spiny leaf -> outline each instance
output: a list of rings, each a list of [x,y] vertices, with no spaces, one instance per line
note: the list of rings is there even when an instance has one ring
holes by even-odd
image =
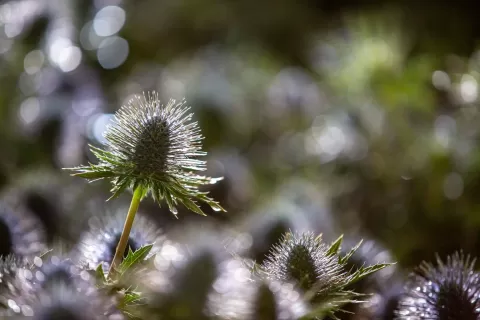
[[[143,299],[141,295],[141,293],[133,291],[126,291],[121,293],[124,295],[118,306],[118,308],[122,310],[124,315],[125,315],[130,319],[143,319],[135,314],[140,312],[139,311],[137,307],[142,305],[144,303],[141,303]]]
[[[201,215],[206,216],[206,215],[200,208],[197,204],[188,198],[184,197],[186,198],[182,198],[181,201],[187,208],[196,213]]]
[[[360,240],[357,245],[352,248],[344,257],[339,257],[339,264],[345,264],[353,255],[359,248],[363,242],[363,240]]]
[[[328,250],[327,249],[326,256],[332,256],[338,254],[339,250],[341,249],[341,245],[343,241],[343,235],[341,235],[338,239],[333,242]]]
[[[127,256],[118,267],[118,271],[119,271],[121,275],[137,264],[141,262],[146,258],[153,246],[152,244],[148,245],[147,245],[140,248],[134,252],[130,249],[127,255]]]
[[[113,192],[112,196],[106,200],[108,201],[117,198],[129,185],[132,182],[126,177],[124,177],[118,180],[123,182],[119,182],[113,187],[111,191]]]
[[[104,178],[113,177],[115,174],[113,172],[109,171],[87,171],[87,169],[84,169],[85,171],[77,173],[72,174],[72,176],[79,177],[87,179],[100,179]]]
[[[103,284],[107,281],[104,273],[103,266],[102,264],[99,264],[95,270],[95,274],[97,281],[99,281]]]
[[[122,300],[122,304],[125,306],[133,304],[138,304],[142,299],[140,293],[131,291],[127,291],[129,292],[126,292]]]
[[[351,275],[349,277],[348,285],[350,285],[373,273],[392,265],[396,264],[394,263],[379,263],[381,264],[377,264],[366,267],[362,267],[357,270]]]

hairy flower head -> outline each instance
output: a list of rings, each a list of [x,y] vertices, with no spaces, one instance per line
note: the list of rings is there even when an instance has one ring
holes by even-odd
[[[285,281],[292,281],[298,284],[301,289],[306,290],[312,289],[314,285],[327,288],[342,284],[346,275],[338,261],[337,256],[328,255],[328,247],[322,242],[320,237],[316,237],[311,233],[306,233],[302,235],[298,235],[287,233],[278,245],[274,246],[269,256],[263,265],[263,269],[272,277],[278,280]]]
[[[78,245],[75,251],[79,260],[82,264],[86,264],[90,268],[95,268],[101,263],[106,271],[114,256],[117,243],[121,233],[124,222],[121,215],[114,213],[115,214],[97,217],[92,217],[89,221],[89,227],[82,235]],[[151,257],[160,251],[165,240],[162,230],[158,228],[157,224],[145,215],[138,215],[135,220],[128,240],[126,252],[123,257],[127,255],[129,249],[135,251],[146,245],[153,245],[147,258]]]
[[[278,245],[274,246],[269,257],[258,269],[260,275],[266,279],[293,283],[305,293],[305,298],[316,305],[316,313],[324,315],[328,315],[335,318],[334,313],[342,308],[345,303],[356,303],[360,302],[357,298],[363,295],[351,290],[353,284],[367,276],[390,265],[386,263],[381,263],[368,266],[361,266],[355,270],[347,266],[348,261],[360,246],[360,242],[345,254],[341,255],[342,235],[328,246],[322,242],[321,236],[316,236],[312,233],[308,232],[300,235],[287,233]]]
[[[397,313],[397,319],[434,319],[439,320],[462,319],[467,320],[480,319],[480,281],[479,274],[474,271],[475,260],[460,253],[456,253],[447,257],[446,264],[437,256],[437,266],[424,262],[412,276],[411,281],[407,286],[405,294],[401,299]]]
[[[197,172],[206,170],[206,162],[197,158],[207,155],[202,150],[202,137],[198,123],[192,121],[193,114],[188,112],[190,108],[186,104],[185,100],[178,102],[171,98],[166,105],[160,101],[157,93],[153,92],[142,96],[136,95],[116,112],[113,124],[108,127],[105,134],[107,151],[91,146],[92,152],[98,157],[99,163],[95,165],[77,167],[72,169],[78,173],[74,174],[91,180],[102,179],[110,179],[113,185],[112,192],[112,198],[117,196],[126,189],[141,187],[145,193],[150,192],[154,200],[158,202],[165,200],[169,208],[173,213],[177,212],[176,205],[180,203],[184,205],[189,209],[200,214],[204,214],[198,205],[196,200],[204,202],[211,206],[213,210],[220,211],[224,209],[204,192],[200,191],[199,186],[216,183],[222,178],[212,178],[196,174]]]

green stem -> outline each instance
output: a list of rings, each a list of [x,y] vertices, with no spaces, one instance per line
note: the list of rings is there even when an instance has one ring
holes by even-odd
[[[108,274],[109,279],[113,274],[116,266],[120,264],[128,243],[130,233],[134,220],[137,211],[142,198],[143,188],[139,185],[134,191],[129,209],[126,218],[122,233],[117,246],[114,258],[113,258]]]

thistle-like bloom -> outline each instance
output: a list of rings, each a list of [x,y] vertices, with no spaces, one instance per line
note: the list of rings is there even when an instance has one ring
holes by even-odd
[[[328,247],[322,242],[320,237],[316,237],[311,233],[306,233],[302,235],[295,235],[288,232],[283,238],[279,245],[274,246],[269,256],[262,267],[269,276],[277,280],[295,282],[302,289],[306,291],[312,289],[315,285],[315,290],[320,291],[328,291],[343,286],[347,276],[342,267],[338,262],[338,256],[328,254]]]
[[[478,273],[474,272],[475,259],[465,256],[461,253],[457,253],[447,257],[446,264],[437,256],[437,266],[424,262],[412,276],[410,283],[406,286],[406,292],[400,302],[397,312],[397,319],[423,319],[448,320],[452,319],[475,320],[480,318],[480,278]]]
[[[305,293],[305,298],[317,306],[317,311],[335,318],[334,313],[342,308],[345,303],[359,303],[358,297],[362,295],[353,291],[351,286],[368,275],[391,265],[387,263],[376,264],[369,266],[362,266],[354,270],[347,266],[348,261],[360,246],[361,242],[349,250],[345,255],[341,255],[342,236],[328,246],[323,243],[321,237],[308,232],[301,235],[296,235],[288,233],[284,236],[279,245],[275,245],[270,255],[258,270],[261,277],[271,280],[292,283],[298,288]]]
[[[91,150],[99,160],[99,164],[73,168],[77,173],[73,175],[93,180],[108,178],[113,184],[112,199],[128,188],[135,190],[140,187],[145,195],[148,191],[159,204],[164,199],[172,213],[177,214],[176,204],[183,204],[189,209],[200,214],[204,214],[198,205],[197,201],[206,202],[214,211],[225,211],[218,203],[199,190],[199,186],[216,183],[222,178],[212,178],[196,174],[197,172],[206,170],[206,162],[197,158],[207,155],[201,150],[203,137],[197,123],[191,121],[193,114],[188,112],[190,108],[186,104],[185,100],[178,102],[172,99],[165,105],[161,103],[156,92],[141,96],[137,95],[116,112],[113,124],[107,128],[105,135],[107,151],[92,146]]]
[[[31,281],[34,287],[37,288],[47,289],[51,287],[55,287],[61,284],[68,286],[75,286],[77,283],[86,281],[81,276],[82,272],[85,273],[84,278],[86,277],[86,271],[82,270],[71,261],[70,259],[63,255],[56,255],[49,252],[47,257],[41,258],[37,257],[34,261],[34,265],[30,268],[32,274]]]
[[[101,262],[106,270],[112,261],[115,254],[115,250],[123,229],[124,219],[121,215],[116,214],[98,217],[92,217],[89,221],[89,227],[82,235],[77,248],[75,251],[76,257],[81,264],[86,264],[88,268],[95,269]],[[147,258],[148,258],[159,252],[162,247],[165,237],[154,221],[143,215],[138,215],[135,220],[130,234],[129,235],[127,247],[123,257],[125,257],[129,249],[135,251],[146,245],[153,245]]]
[[[0,204],[0,257],[12,254],[20,258],[31,258],[42,253],[46,250],[45,239],[45,232],[39,220],[32,215],[20,210],[13,210],[2,204]]]

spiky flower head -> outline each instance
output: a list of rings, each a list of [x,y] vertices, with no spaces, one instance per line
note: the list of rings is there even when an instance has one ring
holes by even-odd
[[[479,274],[474,271],[475,260],[459,252],[447,257],[446,264],[437,256],[437,267],[425,262],[421,264],[417,271],[412,275],[411,280],[407,286],[406,291],[399,304],[399,308],[396,313],[398,319],[418,319],[451,320],[449,319],[475,320],[480,318],[480,279]]]
[[[180,203],[196,213],[204,214],[198,205],[197,201],[206,202],[214,211],[225,211],[218,203],[199,190],[199,186],[216,183],[222,178],[212,178],[197,174],[197,172],[206,170],[206,162],[197,158],[207,155],[201,150],[203,137],[197,122],[192,121],[193,113],[188,113],[190,109],[184,99],[179,102],[171,98],[166,105],[160,101],[157,93],[153,92],[142,96],[136,95],[116,112],[113,124],[108,127],[105,134],[107,151],[91,146],[91,150],[99,160],[98,164],[73,168],[77,176],[91,180],[108,179],[113,183],[112,199],[128,188],[136,189],[140,186],[145,194],[150,193],[155,201],[160,202],[165,200],[171,212],[177,213],[176,205]]]
[[[203,314],[208,296],[209,290],[217,275],[217,259],[214,252],[205,251],[195,252],[185,264],[171,276],[172,283],[171,290],[167,291],[160,287],[154,288],[152,292],[147,292],[147,305],[141,318],[147,319],[162,318],[174,320],[199,319],[209,319]]]
[[[270,254],[263,265],[263,269],[272,277],[278,280],[295,282],[302,290],[309,290],[316,286],[324,287],[326,289],[333,286],[336,287],[344,282],[346,275],[338,261],[336,256],[328,254],[328,247],[321,241],[321,237],[315,237],[312,232],[299,235],[288,233],[287,232],[279,244],[274,246]]]
[[[81,264],[86,264],[88,268],[95,269],[100,263],[106,271],[114,256],[116,247],[121,234],[124,222],[124,218],[119,214],[114,213],[106,216],[92,217],[89,221],[89,228],[82,233],[79,243],[75,251],[77,260]],[[159,252],[166,238],[157,224],[146,216],[140,214],[135,219],[128,241],[126,250],[123,257],[127,255],[129,249],[135,251],[144,246],[149,245],[153,245],[151,250],[146,258],[149,258]]]
[[[57,287],[60,283],[66,286],[74,286],[78,283],[82,283],[86,281],[93,281],[88,273],[79,266],[75,265],[67,255],[54,253],[53,251],[50,251],[41,257],[36,257],[33,262],[33,265],[29,267],[32,276],[30,280],[34,287],[35,288],[39,288],[48,289]]]
[[[368,266],[362,266],[356,269],[348,268],[347,263],[360,246],[360,242],[345,254],[341,254],[343,235],[329,245],[324,244],[320,235],[315,237],[313,233],[308,232],[300,235],[290,233],[286,234],[278,245],[274,246],[269,257],[258,269],[258,275],[274,280],[293,283],[304,292],[306,299],[314,304],[318,315],[328,315],[335,318],[334,313],[339,310],[346,303],[359,303],[358,298],[362,295],[351,290],[354,283],[373,273],[390,265],[389,263],[381,263]]]

